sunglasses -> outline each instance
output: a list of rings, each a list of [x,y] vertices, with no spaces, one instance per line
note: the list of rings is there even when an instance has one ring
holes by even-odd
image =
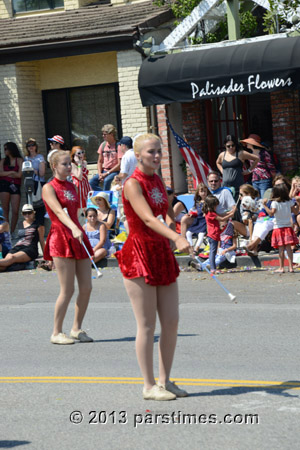
[[[86,152],[82,151],[77,153],[74,155],[78,156],[82,155]]]
[[[25,215],[29,215],[33,214],[33,211],[30,211],[26,212],[21,213],[25,216]]]
[[[28,143],[27,148],[34,147],[37,145],[35,144],[29,144]]]
[[[219,182],[219,180],[209,180],[209,183],[215,183]]]
[[[226,145],[226,148],[233,148],[236,146],[234,145]]]

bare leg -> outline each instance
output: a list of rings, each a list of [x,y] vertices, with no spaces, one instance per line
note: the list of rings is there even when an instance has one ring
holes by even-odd
[[[107,250],[103,248],[99,249],[98,248],[95,252],[94,250],[94,256],[93,258],[95,262],[97,262],[104,258],[107,254]]]
[[[169,381],[169,378],[175,351],[177,338],[177,333],[179,317],[178,298],[178,290],[177,281],[168,286],[157,286],[157,306],[161,327],[161,333],[159,343],[159,382],[164,385]]]
[[[234,228],[234,229],[238,231],[242,236],[247,237],[247,230],[246,226],[242,223],[236,221],[232,221]]]
[[[287,252],[289,265],[289,272],[294,272],[293,267],[293,252],[291,246],[292,245],[286,245],[285,248]]]
[[[284,273],[284,246],[280,246],[279,249],[279,265],[280,263],[279,269],[275,270],[275,272],[280,273]]]
[[[252,240],[253,228],[253,221],[254,220],[250,219],[248,221],[249,235],[250,241]]]
[[[57,270],[60,287],[60,292],[56,302],[54,316],[54,322],[53,335],[55,336],[62,332],[62,328],[67,309],[74,291],[74,283],[75,277],[76,263],[75,259],[55,257],[53,259]]]
[[[151,389],[156,384],[155,382],[153,370],[153,344],[156,319],[157,299],[157,288],[146,284],[143,278],[127,279],[123,279],[126,290],[131,302],[137,324],[136,347],[136,352],[139,365],[144,381],[144,385],[145,389]]]
[[[261,243],[261,239],[258,237],[254,237],[252,241],[247,245],[247,249],[251,251],[257,251],[258,245]]]
[[[9,214],[10,198],[10,194],[6,192],[1,192],[0,195],[0,199],[1,205],[3,209],[3,214],[6,219],[7,222],[9,222]]]
[[[73,331],[79,331],[81,328],[83,319],[85,315],[88,305],[92,289],[91,274],[91,265],[89,259],[82,259],[80,260],[76,260],[76,276],[77,278],[79,291],[75,306],[75,313],[74,320],[72,328]]]
[[[21,196],[16,194],[17,195],[11,195],[12,216],[11,219],[11,232],[14,232],[15,229],[18,221],[18,217],[20,204]]]
[[[14,254],[8,253],[4,259],[0,259],[0,271],[4,271],[5,269],[15,263],[21,263],[30,261],[31,259],[27,254],[21,251],[18,252]]]

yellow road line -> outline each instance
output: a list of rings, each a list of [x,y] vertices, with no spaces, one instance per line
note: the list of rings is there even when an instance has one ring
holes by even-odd
[[[81,377],[69,376],[71,377],[63,376],[60,377],[56,376],[48,376],[27,377],[0,377],[0,383],[47,383],[51,384],[56,383],[85,384],[143,384],[143,379],[140,377]],[[257,380],[237,380],[205,379],[173,378],[171,379],[183,385],[190,386],[225,387],[245,387],[271,389],[293,389],[297,390],[300,389],[300,382],[269,381]]]

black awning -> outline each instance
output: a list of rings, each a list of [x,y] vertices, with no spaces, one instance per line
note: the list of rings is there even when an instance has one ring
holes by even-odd
[[[203,49],[149,57],[143,61],[139,74],[139,89],[142,102],[144,106],[156,104],[166,104],[174,102],[187,102],[195,100],[238,95],[247,95],[262,92],[269,92],[286,88],[295,89],[300,88],[300,36],[295,37],[284,37],[257,41],[250,43]]]

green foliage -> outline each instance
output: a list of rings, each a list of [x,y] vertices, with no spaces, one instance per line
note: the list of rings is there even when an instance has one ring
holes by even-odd
[[[170,0],[154,0],[154,3],[159,6],[170,5],[173,12],[176,18],[181,19],[187,17],[192,11],[202,0],[178,0],[174,1]],[[246,38],[254,36],[257,28],[257,22],[256,18],[252,15],[250,11],[244,11],[243,6],[243,2],[241,2],[240,9],[240,26],[241,38]],[[227,15],[225,15],[224,20],[220,21],[218,27],[214,33],[208,33],[205,37],[207,43],[219,42],[227,39],[228,34],[227,19]],[[201,44],[203,41],[201,37],[191,38],[190,39],[191,44]],[[177,21],[176,20],[175,25],[177,25],[181,22]]]
[[[170,0],[154,0],[154,4],[158,6],[163,6],[167,5],[171,6],[171,8],[173,12],[175,17],[178,18],[182,19],[188,16],[191,12],[201,1],[202,0],[178,0],[174,1]]]
[[[263,19],[264,31],[269,34],[273,34],[277,32],[277,22],[279,29],[285,26],[290,28],[291,26],[289,19],[295,15],[297,15],[297,10],[300,6],[300,0],[269,0],[270,10],[265,12]]]

